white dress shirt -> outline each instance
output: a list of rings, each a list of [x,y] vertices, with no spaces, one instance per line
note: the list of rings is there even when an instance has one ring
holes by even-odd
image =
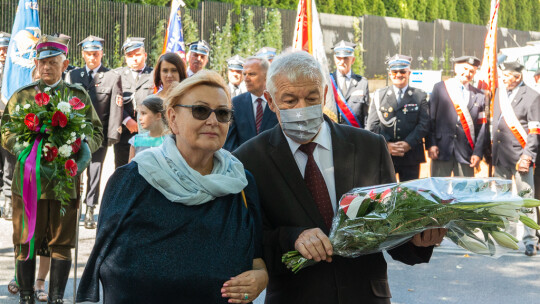
[[[262,100],[261,105],[262,105],[263,113],[263,115],[266,108],[267,102],[264,96],[265,95],[263,95],[259,97],[255,95],[250,93],[251,95],[253,107],[253,111],[255,120],[256,122],[257,110],[257,104],[258,104],[256,100],[259,98],[263,99]]]
[[[399,100],[399,92],[400,88],[399,88],[394,85],[393,84],[393,88],[396,98],[396,100]],[[408,85],[405,86],[405,87],[401,89],[401,99],[403,99],[405,95],[404,95],[407,89],[408,89]]]
[[[317,143],[317,145],[313,152],[314,159],[322,174],[328,190],[332,205],[335,215],[337,208],[337,202],[335,186],[332,140],[330,130],[326,121],[321,126],[320,131],[314,139],[313,142]],[[290,148],[301,174],[304,177],[306,165],[307,165],[308,157],[305,153],[299,150],[300,144],[292,140],[292,139],[285,135]]]
[[[338,80],[338,85],[340,88],[344,88],[346,91],[349,88],[352,75],[352,68],[348,73],[344,75],[339,72],[340,71],[336,72],[337,78],[338,76],[337,82]],[[344,94],[347,92],[341,92]]]
[[[97,68],[93,69],[92,77],[95,78],[96,74],[97,74],[99,69],[100,69],[101,65],[101,63]],[[89,72],[92,70],[88,68],[88,66],[85,66],[86,71],[89,76]]]

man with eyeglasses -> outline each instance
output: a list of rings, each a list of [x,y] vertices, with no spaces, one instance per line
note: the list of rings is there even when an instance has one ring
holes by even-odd
[[[126,40],[122,46],[127,66],[115,69],[121,76],[123,98],[122,105],[124,110],[121,131],[120,141],[114,145],[115,163],[116,168],[127,164],[129,160],[129,155],[130,145],[128,141],[133,135],[139,131],[136,116],[137,106],[141,104],[145,97],[153,93],[153,68],[146,65],[147,54],[145,50],[144,38],[136,37],[131,37]]]
[[[269,109],[264,92],[266,88],[266,75],[270,65],[266,59],[254,56],[246,59],[243,69],[244,82],[246,86],[247,92],[239,95],[232,99],[232,103],[234,112],[234,118],[230,126],[224,148],[229,151],[233,151],[245,142],[266,130],[273,128],[278,123],[275,113]]]
[[[337,87],[347,104],[347,110],[351,112],[351,114],[355,116],[361,128],[365,128],[368,115],[369,103],[369,98],[368,79],[352,72],[352,67],[355,61],[354,51],[356,46],[356,44],[341,40],[332,48],[334,52],[334,60],[337,71],[331,74],[336,83]],[[338,123],[343,124],[347,123],[341,112],[338,112]]]
[[[431,177],[448,177],[452,175],[463,177],[474,177],[475,170],[479,165],[482,158],[487,135],[485,107],[485,95],[479,90],[470,84],[480,64],[480,60],[473,56],[462,56],[454,60],[455,77],[435,84],[429,102],[430,124],[430,130],[426,139],[426,147],[428,147],[428,155],[431,159]]]
[[[395,171],[399,176],[400,182],[419,178],[420,172],[420,163],[426,162],[424,151],[423,139],[429,130],[429,107],[426,93],[420,89],[409,86],[410,68],[412,57],[397,54],[388,60],[389,77],[394,85],[377,90],[374,95],[368,118],[367,129],[385,137],[389,151],[392,156]]]

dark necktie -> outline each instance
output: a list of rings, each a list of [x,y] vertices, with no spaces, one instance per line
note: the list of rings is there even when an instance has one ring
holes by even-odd
[[[402,93],[403,93],[402,89],[399,89],[397,96],[397,103],[399,108],[401,105],[402,97]]]
[[[333,209],[327,187],[322,174],[315,161],[313,156],[313,152],[317,144],[313,142],[303,144],[298,148],[308,156],[308,159],[305,170],[304,179],[307,187],[311,193],[320,213],[322,216],[328,228],[331,228],[333,215],[334,215]]]
[[[93,70],[90,70],[88,73],[89,79],[89,83],[91,83],[93,79]]]
[[[259,134],[261,126],[263,116],[263,112],[262,103],[263,99],[261,98],[257,98],[256,103],[257,101],[256,115],[256,119],[255,119],[257,134]]]

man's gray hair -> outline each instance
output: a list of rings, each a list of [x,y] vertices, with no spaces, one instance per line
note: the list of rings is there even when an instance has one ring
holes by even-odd
[[[321,66],[313,56],[303,51],[294,51],[294,52],[282,54],[274,59],[267,74],[267,78],[266,87],[268,92],[272,95],[276,94],[276,89],[274,83],[278,77],[286,77],[291,82],[295,82],[299,79],[308,79],[318,83],[322,88],[324,85],[324,77]]]
[[[248,61],[255,60],[259,61],[260,67],[264,70],[265,74],[268,70],[270,66],[270,65],[269,61],[264,58],[259,57],[255,56],[249,56],[245,61],[246,64]]]

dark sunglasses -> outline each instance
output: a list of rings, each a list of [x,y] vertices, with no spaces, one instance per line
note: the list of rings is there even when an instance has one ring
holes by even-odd
[[[398,73],[403,75],[407,74],[408,71],[406,70],[391,70],[391,73],[395,75],[395,74],[399,74]]]
[[[211,109],[210,107],[203,105],[184,105],[178,104],[173,107],[178,107],[191,108],[192,114],[195,119],[202,120],[207,120],[211,113],[215,113],[217,121],[221,123],[225,123],[229,122],[232,118],[233,110],[228,109],[224,108]]]

